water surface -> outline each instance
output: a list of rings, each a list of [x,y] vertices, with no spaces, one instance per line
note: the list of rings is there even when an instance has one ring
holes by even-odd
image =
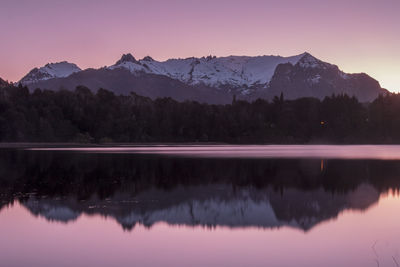
[[[0,149],[0,262],[0,266],[310,266],[395,266],[400,260],[400,200],[399,196],[400,176],[399,146],[196,146],[76,147],[61,148],[53,147]]]

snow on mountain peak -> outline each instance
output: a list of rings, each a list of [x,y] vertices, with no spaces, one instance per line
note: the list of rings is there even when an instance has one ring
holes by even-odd
[[[290,57],[272,56],[258,56],[254,57],[244,56],[237,56],[219,57],[211,56],[199,58],[171,59],[162,62],[156,61],[149,57],[146,57],[138,61],[128,60],[122,60],[124,57],[114,65],[109,67],[109,69],[124,68],[135,74],[142,73],[142,72],[167,76],[173,79],[176,79],[191,85],[204,84],[213,87],[219,87],[224,85],[228,85],[236,87],[249,87],[260,84],[265,85],[271,80],[277,65],[284,63],[296,64],[305,54]]]
[[[49,63],[42,67],[33,69],[24,77],[20,81],[21,83],[26,84],[36,82],[42,80],[46,80],[54,78],[59,78],[66,77],[72,74],[81,70],[76,64],[70,63],[66,61],[55,63]]]
[[[301,58],[298,63],[301,67],[308,68],[316,68],[320,66],[321,61],[314,57],[310,54],[306,52],[305,52]]]
[[[302,56],[297,63],[300,67],[305,68],[313,68],[328,69],[332,67],[336,67],[336,66],[322,61],[316,58],[310,54],[306,52],[302,54]]]

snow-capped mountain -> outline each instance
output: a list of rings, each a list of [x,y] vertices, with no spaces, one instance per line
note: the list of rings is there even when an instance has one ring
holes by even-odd
[[[296,64],[305,54],[290,57],[272,56],[261,56],[253,57],[243,56],[213,57],[211,56],[199,58],[173,59],[162,62],[156,61],[148,56],[140,60],[136,60],[131,54],[126,54],[114,65],[109,67],[109,69],[124,68],[135,74],[140,74],[141,72],[167,76],[190,85],[204,84],[213,87],[218,87],[226,85],[237,87],[249,87],[267,84],[273,76],[276,66],[283,63],[287,63]]]
[[[42,67],[33,69],[25,76],[20,80],[20,83],[25,84],[29,84],[37,82],[54,78],[60,78],[67,77],[73,73],[81,71],[81,69],[75,64],[65,61],[61,62],[55,63],[49,63]]]
[[[20,82],[32,90],[36,88],[55,90],[62,88],[73,90],[80,85],[84,85],[96,92],[100,88],[107,89],[117,94],[128,94],[132,92],[152,98],[163,97],[170,97],[179,101],[192,100],[216,104],[231,103],[234,94],[241,99],[253,101],[258,98],[270,99],[283,93],[286,99],[293,99],[303,97],[316,97],[321,99],[329,95],[346,93],[351,96],[355,96],[361,101],[371,101],[381,94],[388,92],[381,88],[378,82],[366,74],[347,74],[340,70],[337,66],[320,60],[306,52],[298,55],[289,57],[273,56],[259,56],[255,57],[241,56],[189,58],[183,59],[171,59],[164,61],[157,61],[148,56],[138,60],[130,54],[125,54],[113,65],[98,69],[81,70],[74,64],[66,62],[50,64],[30,72]]]

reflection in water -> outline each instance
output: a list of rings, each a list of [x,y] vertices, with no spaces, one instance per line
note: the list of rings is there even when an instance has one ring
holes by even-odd
[[[143,192],[133,197],[123,194],[117,194],[105,200],[94,199],[85,201],[79,201],[75,199],[43,199],[31,197],[21,203],[34,214],[41,216],[50,221],[70,222],[76,220],[82,213],[91,214],[100,214],[107,217],[112,217],[126,229],[130,230],[137,224],[142,224],[149,227],[159,222],[165,222],[171,225],[183,225],[194,226],[198,225],[210,227],[218,226],[239,227],[252,227],[273,228],[283,226],[289,226],[305,230],[309,229],[320,222],[337,216],[340,211],[347,209],[363,210],[379,200],[379,192],[370,185],[361,185],[353,191],[341,194],[332,195],[320,189],[307,192],[294,189],[289,189],[283,194],[270,189],[234,189],[230,186],[222,185],[219,186],[200,186],[174,189],[169,191],[151,190]]]
[[[158,222],[165,222],[171,225],[247,227],[273,228],[287,226],[307,231],[320,222],[334,218],[343,210],[365,210],[378,201],[381,193],[391,189],[399,188],[400,163],[396,161],[292,159],[220,159],[168,157],[121,154],[95,154],[67,153],[51,151],[23,151],[5,150],[0,155],[1,206],[7,205],[17,199],[35,215],[43,217],[50,221],[70,222],[75,220],[82,214],[99,214],[103,216],[112,217],[126,230],[132,230],[138,223],[150,227]]]
[[[385,160],[306,158],[294,159],[218,157],[180,157],[154,154],[116,153],[83,153],[75,151],[42,151],[2,149],[0,155],[0,266],[157,266],[330,266],[395,266],[400,259],[400,216],[395,216],[400,206],[400,161]]]

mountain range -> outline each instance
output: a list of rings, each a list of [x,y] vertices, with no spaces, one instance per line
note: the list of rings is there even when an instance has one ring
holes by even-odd
[[[33,69],[18,82],[33,90],[37,88],[55,90],[63,89],[74,90],[76,86],[83,85],[96,92],[99,88],[107,89],[117,94],[128,94],[132,92],[152,98],[163,97],[170,97],[179,101],[190,100],[215,104],[230,103],[234,95],[238,98],[251,101],[259,98],[270,99],[282,93],[286,99],[294,99],[302,97],[316,97],[321,99],[328,95],[345,93],[351,96],[355,96],[362,102],[372,101],[380,94],[384,94],[388,91],[382,88],[378,82],[366,74],[346,74],[335,65],[324,62],[306,52],[302,54],[289,57],[273,56],[237,56],[219,57],[211,56],[199,58],[171,59],[164,61],[157,61],[148,56],[138,60],[130,54],[125,54],[113,65],[97,69],[90,69],[82,70],[75,64],[64,61],[57,63],[49,63],[42,67]]]

